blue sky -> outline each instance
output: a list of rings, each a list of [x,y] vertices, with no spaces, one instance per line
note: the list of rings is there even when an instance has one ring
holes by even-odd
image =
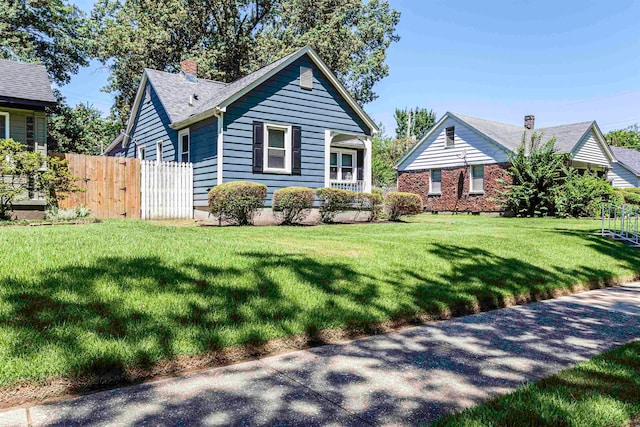
[[[491,1],[391,0],[391,5],[403,14],[397,30],[402,40],[389,47],[387,60],[391,74],[376,85],[377,100],[364,106],[367,112],[386,127],[388,133],[394,133],[393,111],[397,107],[421,106],[433,109],[439,116],[448,111],[519,125],[526,114],[535,114],[537,127],[596,119],[604,132],[640,122],[640,1],[546,1]],[[87,102],[106,112],[111,105],[112,97],[98,90],[107,83],[108,71],[95,61],[77,75],[61,90],[70,103]],[[80,0],[75,3],[87,11],[91,8],[92,0]]]

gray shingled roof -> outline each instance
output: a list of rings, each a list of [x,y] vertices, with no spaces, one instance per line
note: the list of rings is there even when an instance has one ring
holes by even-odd
[[[216,93],[225,88],[227,84],[210,80],[198,78],[195,83],[191,83],[186,80],[184,75],[177,73],[171,73],[150,69],[145,69],[147,76],[159,98],[172,123],[182,120],[190,116],[210,98]],[[192,107],[189,103],[191,95],[196,95],[198,99],[194,98]]]
[[[31,64],[2,59],[0,59],[0,96],[35,101],[55,103],[56,100],[53,94],[47,72],[45,67],[41,65]]]
[[[632,149],[612,146],[609,146],[618,162],[622,164],[627,168],[638,176],[640,176],[640,151]]]
[[[463,115],[455,113],[448,113],[466,123],[511,151],[516,151],[522,143],[523,135],[526,131],[527,137],[533,132],[543,135],[545,141],[552,137],[556,137],[556,141],[555,146],[559,152],[568,153],[572,151],[587,131],[594,123],[593,121],[535,129],[533,131],[525,129],[524,126],[516,126]]]
[[[233,82],[228,84],[223,88],[215,93],[188,115],[184,116],[181,120],[203,113],[217,106],[238,92],[242,90],[273,70],[293,56],[307,48],[304,48],[285,56],[274,62],[268,65],[263,67],[252,73]]]
[[[153,86],[172,123],[177,123],[205,112],[217,106],[235,94],[253,83],[286,61],[292,56],[300,52],[303,48],[272,63],[254,72],[231,83],[224,83],[198,78],[196,83],[189,83],[181,73],[171,73],[150,69],[145,69],[149,80]],[[198,98],[192,107],[188,104],[191,94],[196,94]]]

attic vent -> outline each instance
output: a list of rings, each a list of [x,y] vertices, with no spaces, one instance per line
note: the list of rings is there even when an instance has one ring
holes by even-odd
[[[145,103],[150,102],[151,99],[150,86],[147,85],[145,89],[145,97],[144,99]]]
[[[311,68],[305,67],[300,67],[300,87],[304,89],[309,89],[310,91],[313,87],[313,72]]]

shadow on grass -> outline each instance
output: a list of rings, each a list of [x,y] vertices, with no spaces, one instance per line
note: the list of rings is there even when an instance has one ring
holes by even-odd
[[[555,290],[583,282],[597,284],[612,277],[608,271],[580,266],[570,269],[549,266],[542,268],[513,257],[501,257],[481,248],[458,245],[435,244],[428,247],[429,254],[448,262],[450,268],[432,277],[408,268],[390,269],[385,277],[376,277],[345,263],[306,256],[255,251],[239,253],[242,263],[234,267],[221,267],[195,262],[170,265],[156,257],[103,257],[88,265],[71,265],[43,271],[28,280],[5,278],[0,281],[3,309],[0,313],[0,326],[14,336],[3,348],[6,360],[33,360],[22,365],[23,371],[1,379],[7,383],[28,378],[63,376],[78,380],[75,391],[139,380],[153,374],[157,363],[178,359],[185,354],[201,354],[237,345],[249,345],[259,350],[269,339],[306,333],[308,343],[321,343],[323,328],[340,326],[356,334],[374,330],[377,322],[387,319],[403,319],[425,312],[434,316],[460,315],[504,306],[520,296],[518,301],[543,299],[552,295]],[[636,270],[640,264],[638,252],[622,250],[620,244],[583,233],[577,235],[586,244],[624,266]],[[56,361],[39,371],[38,357],[54,352]],[[225,363],[223,354],[214,363]],[[385,359],[390,363],[399,354]]]

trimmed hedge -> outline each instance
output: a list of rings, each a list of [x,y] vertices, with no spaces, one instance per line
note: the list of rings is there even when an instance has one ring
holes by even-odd
[[[368,211],[369,215],[367,219],[370,222],[376,220],[379,216],[382,210],[383,200],[381,193],[375,192],[370,193],[357,193],[355,197],[355,203],[357,211]]]
[[[252,225],[254,217],[258,210],[262,207],[267,194],[267,188],[265,185],[251,182],[240,181],[224,183],[216,186],[209,191],[208,197],[210,212],[221,221],[225,221],[239,225]]]
[[[275,216],[281,218],[281,224],[288,225],[301,223],[309,214],[315,200],[315,193],[313,189],[305,187],[287,187],[275,191],[273,195],[272,208]]]
[[[624,189],[616,189],[616,193],[620,199],[624,200],[624,203],[633,205],[640,206],[640,188],[626,188]]]
[[[338,213],[353,209],[353,205],[355,201],[356,193],[346,190],[334,188],[318,188],[316,191],[317,196],[321,202],[319,210],[320,216],[320,220],[325,223],[332,223]]]
[[[385,204],[390,221],[398,221],[401,216],[414,215],[421,213],[423,209],[422,199],[418,194],[402,192],[389,192],[386,197]]]

